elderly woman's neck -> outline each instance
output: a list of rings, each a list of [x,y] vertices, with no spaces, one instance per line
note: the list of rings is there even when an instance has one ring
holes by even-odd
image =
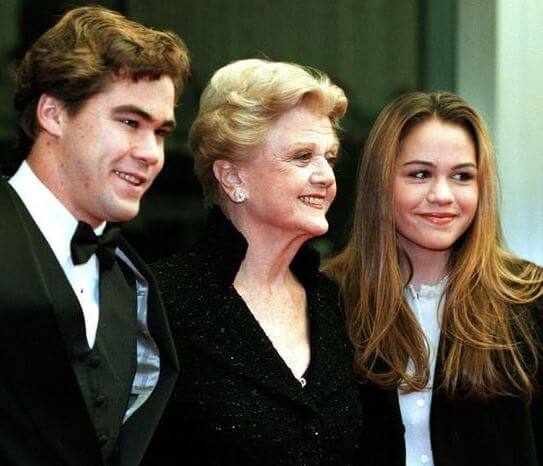
[[[234,285],[255,286],[266,287],[270,290],[277,287],[281,287],[292,283],[294,277],[290,270],[290,264],[300,248],[311,236],[307,234],[294,233],[271,225],[265,221],[261,223],[253,218],[248,218],[244,210],[235,207],[221,206],[224,214],[244,237],[248,245],[246,253],[235,278]]]
[[[270,287],[283,286],[293,278],[290,269],[290,265],[301,246],[309,239],[308,235],[295,235],[264,225],[260,226],[241,220],[231,215],[230,220],[247,241],[248,245],[247,251],[238,271],[235,282]]]
[[[250,283],[261,286],[272,288],[276,286],[283,286],[292,279],[292,275],[290,269],[290,265],[301,245],[305,242],[306,238],[293,238],[290,240],[268,240],[263,238],[249,237],[247,253],[239,268],[236,278],[236,282]]]

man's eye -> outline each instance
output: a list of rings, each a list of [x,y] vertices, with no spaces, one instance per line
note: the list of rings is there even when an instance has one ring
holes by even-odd
[[[155,135],[161,138],[164,138],[170,134],[171,132],[170,130],[162,129],[158,129],[155,131]]]
[[[124,124],[133,128],[137,128],[138,126],[138,122],[134,120],[128,119],[123,119],[120,121]]]

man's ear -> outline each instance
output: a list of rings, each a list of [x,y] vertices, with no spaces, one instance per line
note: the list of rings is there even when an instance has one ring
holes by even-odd
[[[39,129],[45,131],[51,135],[57,137],[61,135],[62,131],[62,125],[66,111],[62,102],[56,97],[43,93],[39,99],[36,108],[36,117]]]
[[[236,164],[226,160],[221,159],[213,161],[213,169],[214,175],[225,194],[234,202],[239,203],[246,199],[247,195],[246,189],[243,182],[240,169]],[[243,199],[240,198],[241,195]]]

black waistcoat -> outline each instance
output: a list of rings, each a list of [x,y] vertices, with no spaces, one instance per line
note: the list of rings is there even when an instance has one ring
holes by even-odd
[[[94,347],[90,349],[87,344],[83,314],[78,300],[61,267],[45,239],[33,221],[28,219],[28,227],[43,244],[36,244],[37,256],[47,277],[57,285],[51,292],[51,298],[58,326],[67,349],[68,354],[97,436],[103,458],[108,462],[117,454],[117,441],[127,407],[136,368],[136,334],[137,312],[136,295],[125,280],[123,289],[108,293],[112,300],[107,303],[106,309],[101,308]],[[127,310],[124,297],[127,293],[130,297],[132,304]],[[118,264],[113,270],[124,279]]]

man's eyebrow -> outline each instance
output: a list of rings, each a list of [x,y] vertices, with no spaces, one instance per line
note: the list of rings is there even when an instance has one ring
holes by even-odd
[[[139,107],[134,105],[121,105],[113,109],[113,113],[119,114],[122,113],[128,113],[137,115],[146,121],[151,122],[155,121],[155,118],[150,114]],[[172,129],[176,128],[176,123],[174,119],[169,120],[165,120],[161,127],[168,127]]]

